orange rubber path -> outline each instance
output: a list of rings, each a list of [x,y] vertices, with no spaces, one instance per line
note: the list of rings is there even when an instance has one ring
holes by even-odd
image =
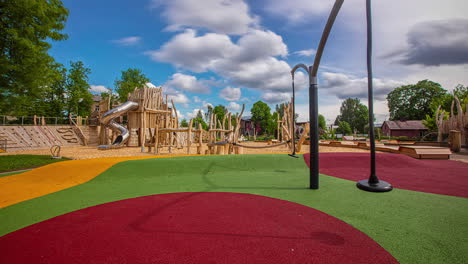
[[[0,179],[0,208],[2,208],[24,201],[66,189],[89,181],[116,164],[123,161],[144,159],[170,157],[176,157],[173,155],[161,155],[157,156],[123,157],[116,157],[76,160],[65,161],[51,164],[19,174],[2,177]]]

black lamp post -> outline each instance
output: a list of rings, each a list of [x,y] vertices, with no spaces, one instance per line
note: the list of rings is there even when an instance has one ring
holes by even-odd
[[[387,182],[379,180],[376,174],[375,147],[374,123],[373,106],[373,84],[372,61],[372,28],[371,5],[371,0],[367,0],[366,3],[367,31],[367,59],[368,81],[368,94],[369,116],[369,133],[370,139],[371,161],[371,169],[369,179],[362,180],[357,182],[357,187],[362,190],[373,192],[384,192],[391,191],[393,188],[391,184]]]
[[[317,74],[322,54],[333,25],[344,0],[336,0],[330,14],[322,35],[315,57],[313,66],[308,67],[303,64],[298,64],[291,70],[291,74],[294,76],[295,71],[300,68],[305,70],[308,74],[309,78],[309,108],[310,124],[309,122],[310,130],[310,171],[310,189],[319,189],[319,156],[318,152],[319,148],[318,143],[319,139],[318,118],[318,93]]]

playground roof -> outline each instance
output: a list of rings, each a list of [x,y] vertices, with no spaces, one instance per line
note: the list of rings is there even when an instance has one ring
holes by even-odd
[[[386,123],[390,130],[427,130],[427,129],[424,125],[421,120],[408,120],[406,121],[384,121],[384,124],[383,122],[382,127],[383,127]]]

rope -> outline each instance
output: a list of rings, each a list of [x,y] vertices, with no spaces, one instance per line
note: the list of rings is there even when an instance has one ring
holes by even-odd
[[[270,148],[274,147],[279,146],[290,143],[291,141],[292,140],[288,140],[288,141],[272,145],[260,146],[249,146],[236,143],[231,143],[235,146],[237,146],[247,148],[259,149],[264,148]]]

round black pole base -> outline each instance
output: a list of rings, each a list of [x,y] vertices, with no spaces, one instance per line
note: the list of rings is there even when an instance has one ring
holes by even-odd
[[[369,180],[367,179],[359,181],[358,181],[356,185],[359,189],[366,191],[373,192],[387,192],[392,190],[393,188],[393,186],[389,183],[381,180],[377,183],[369,183]]]

